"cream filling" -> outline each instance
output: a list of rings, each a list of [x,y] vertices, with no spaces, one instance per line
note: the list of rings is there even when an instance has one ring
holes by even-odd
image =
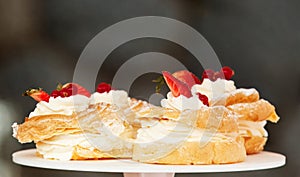
[[[257,122],[246,120],[238,120],[239,132],[240,135],[245,136],[253,136],[266,137],[268,136],[268,132],[264,129],[265,124],[266,126],[267,121],[261,121]]]
[[[103,134],[77,133],[79,134],[74,134],[58,135],[46,140],[41,141],[38,143],[36,145],[38,153],[42,154],[44,158],[48,159],[69,160],[71,159],[76,146],[79,146],[83,148],[91,150],[97,149],[104,152],[108,152],[117,149],[132,149],[132,142],[126,141],[116,136],[110,136]]]
[[[173,121],[157,121],[153,120],[151,121],[141,121],[143,127],[138,130],[136,143],[146,146],[150,144],[155,144],[159,143],[168,144],[180,143],[188,141],[189,142],[193,142],[197,141],[200,143],[206,142],[217,141],[228,140],[229,137],[234,137],[238,136],[238,133],[221,133],[216,131],[205,129],[198,128],[194,128],[185,124]]]
[[[204,106],[204,105],[201,100],[200,101],[197,95],[193,95],[192,97],[188,98],[182,95],[178,96],[179,97],[174,97],[172,93],[170,92],[169,92],[166,99],[162,99],[161,102],[161,106],[167,108],[176,109],[182,111],[188,109],[195,110],[199,109]]]
[[[88,108],[89,102],[90,99],[88,97],[81,95],[76,95],[68,97],[61,98],[63,97],[59,97],[53,98],[55,97],[50,97],[49,102],[42,101],[37,104],[35,109],[34,110],[34,111],[29,114],[29,118],[36,116],[44,115],[55,114],[71,115],[75,112],[80,112],[85,110]]]

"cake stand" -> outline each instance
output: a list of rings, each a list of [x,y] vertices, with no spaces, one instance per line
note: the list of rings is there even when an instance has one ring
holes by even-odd
[[[249,155],[244,162],[232,164],[212,165],[166,165],[146,164],[137,162],[130,160],[87,160],[69,161],[49,160],[38,157],[35,149],[27,149],[29,150],[24,150],[13,153],[12,158],[15,163],[22,165],[33,167],[62,170],[81,171],[96,172],[123,173],[125,177],[174,177],[175,173],[199,173],[222,172],[228,172],[249,171],[267,169],[279,167],[283,166],[285,164],[286,160],[285,156],[277,153],[270,152],[264,151],[258,154],[253,155]]]

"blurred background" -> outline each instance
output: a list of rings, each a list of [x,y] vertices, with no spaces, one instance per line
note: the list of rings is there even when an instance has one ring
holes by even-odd
[[[86,44],[99,32],[109,26],[122,20],[139,16],[161,16],[173,18],[192,26],[206,38],[218,55],[222,65],[232,66],[236,74],[233,79],[238,87],[254,87],[259,90],[262,97],[268,100],[276,106],[281,119],[277,124],[269,123],[266,127],[270,135],[266,150],[283,153],[287,156],[287,164],[283,168],[241,173],[177,174],[178,177],[199,176],[231,176],[248,177],[252,176],[263,177],[267,176],[278,177],[283,176],[300,177],[300,143],[299,139],[300,131],[300,14],[300,0],[246,0],[242,1],[230,0],[185,0],[180,1],[144,0],[118,1],[90,0],[86,1],[78,0],[52,0],[46,1],[30,0],[24,1],[20,0],[0,1],[0,81],[1,85],[0,100],[0,177],[55,176],[59,177],[100,176],[122,177],[122,174],[60,171],[25,167],[13,164],[11,160],[11,155],[14,151],[34,147],[33,143],[21,145],[11,136],[12,132],[10,125],[15,121],[19,123],[23,122],[25,117],[34,109],[36,103],[32,99],[20,96],[26,89],[32,87],[41,87],[48,91],[53,90],[58,82],[64,83],[72,80],[75,66],[80,55]],[[110,82],[121,64],[133,56],[145,52],[159,52],[166,53],[177,59],[198,76],[202,74],[202,67],[189,52],[177,45],[168,41],[148,38],[131,41],[117,48],[108,57],[99,72],[98,81]],[[130,90],[130,96],[143,99],[148,98],[149,94],[154,92],[155,86],[150,80],[157,78],[158,74],[145,74],[136,79]],[[168,91],[164,87],[163,94]]]

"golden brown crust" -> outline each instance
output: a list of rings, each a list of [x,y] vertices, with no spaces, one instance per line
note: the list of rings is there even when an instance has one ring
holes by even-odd
[[[165,155],[156,159],[148,159],[143,157],[143,155],[149,153],[150,150],[139,145],[135,145],[133,151],[133,160],[146,163],[167,164],[185,165],[189,165],[194,164],[194,165],[201,164],[217,164],[234,163],[244,161],[246,157],[246,154],[244,146],[244,142],[243,138],[239,137],[233,138],[228,138],[227,140],[215,141],[211,141],[203,146],[200,142],[196,141],[189,142],[189,141],[185,142],[178,147],[172,150],[172,151]],[[162,144],[161,150],[165,148]]]
[[[22,143],[27,143],[33,141],[37,142],[46,139],[51,138],[51,137],[56,135],[72,133],[76,132],[80,132],[81,130],[78,125],[75,116],[55,115],[44,115],[42,116],[38,116],[30,118],[31,119],[26,118],[24,123],[18,126],[16,138]]]
[[[151,104],[141,101],[134,101],[131,106],[131,110],[136,114],[138,118],[142,117],[155,118],[165,119],[169,119],[185,123],[192,126],[196,126],[198,128],[214,129],[223,132],[235,132],[239,130],[237,125],[236,118],[233,112],[223,106],[203,107],[198,110],[186,110],[182,112],[178,110],[174,109],[165,108],[151,105]]]
[[[264,148],[265,143],[266,145],[267,139],[266,137],[252,136],[250,137],[244,137],[245,145],[246,150],[247,154],[254,154],[259,152],[263,150]]]
[[[229,106],[227,108],[232,111],[239,115],[239,119],[244,120],[258,121],[269,120],[273,122],[277,122],[279,119],[275,111],[275,107],[267,101],[262,99],[258,100],[259,101],[248,103],[240,103]]]
[[[259,94],[256,90],[252,88],[253,89],[238,89],[233,92],[230,94],[229,95],[226,100],[225,105],[226,106],[232,105],[238,103],[248,103],[255,102],[259,100]]]

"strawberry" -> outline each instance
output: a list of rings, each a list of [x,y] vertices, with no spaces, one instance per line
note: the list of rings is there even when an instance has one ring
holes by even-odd
[[[218,78],[223,79],[230,80],[234,74],[234,72],[230,67],[226,66],[222,68],[221,67],[220,71],[216,71],[216,72],[210,69],[204,70],[203,74],[202,75],[202,79],[208,78],[209,79],[212,81],[214,81],[218,79]]]
[[[43,101],[48,102],[50,97],[49,94],[44,91],[40,88],[36,89],[29,89],[22,95],[25,96],[29,96],[31,97],[38,102]]]
[[[111,85],[104,82],[100,82],[102,83],[98,84],[97,89],[96,91],[100,93],[108,92],[107,93],[111,90],[112,90]]]
[[[183,82],[177,79],[170,73],[166,71],[163,71],[162,73],[165,80],[173,95],[173,96],[178,97],[180,95],[181,95],[185,96],[189,98],[193,95],[192,94],[189,87]]]
[[[73,95],[80,94],[78,95],[83,95],[87,97],[90,97],[91,95],[89,91],[80,85],[76,83],[67,83],[63,85],[61,90],[60,90],[62,98],[63,96],[67,97]]]
[[[200,93],[197,93],[197,94],[199,98],[202,102],[204,105],[209,106],[209,101],[207,96]]]
[[[205,69],[202,75],[202,79],[207,78],[211,80],[214,78],[214,73],[216,72],[210,69],[206,69],[206,71]]]
[[[62,97],[67,97],[78,94],[83,95],[89,97],[91,96],[90,92],[80,85],[75,83],[67,83],[63,85],[62,84],[58,84],[57,89],[53,91],[51,91],[53,92],[49,95],[55,98],[59,96]]]
[[[182,71],[178,71],[172,74],[174,77],[184,83],[190,88],[194,85],[197,84],[201,84],[201,82],[197,76],[196,76],[192,73],[186,70],[180,70]]]
[[[59,96],[60,96],[60,90],[55,90],[51,92],[50,96],[55,98]]]

